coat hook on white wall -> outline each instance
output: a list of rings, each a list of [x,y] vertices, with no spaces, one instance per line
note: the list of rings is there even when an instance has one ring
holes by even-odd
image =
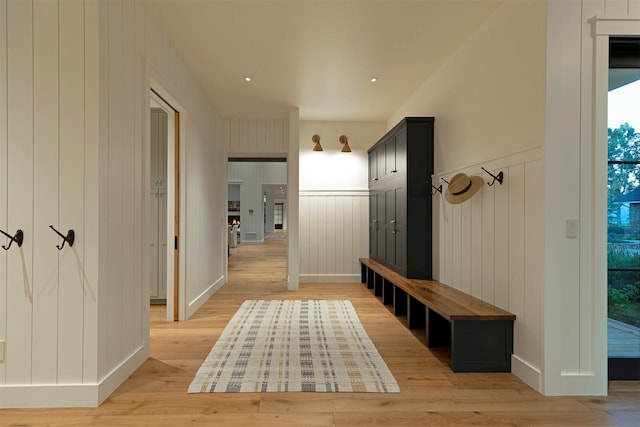
[[[24,235],[22,230],[18,229],[15,235],[13,236],[10,235],[1,230],[0,231],[5,236],[10,239],[9,245],[8,246],[2,245],[3,250],[9,250],[9,249],[14,242],[16,242],[19,248],[20,246],[21,248],[23,241]]]
[[[441,193],[442,195],[442,184],[437,187],[435,186],[432,183],[430,184],[432,188],[431,193],[432,196],[438,194],[436,193]]]
[[[66,236],[62,234],[51,225],[49,227],[62,238],[64,239],[62,245],[56,245],[56,246],[58,250],[62,250],[66,242],[67,243],[68,243],[70,247],[72,247],[74,243],[75,237],[75,233],[73,229],[69,230]]]
[[[448,184],[449,184],[449,181],[448,181],[443,178],[441,178],[441,180]]]
[[[493,181],[490,183],[486,183],[490,186],[493,186],[495,183],[495,181],[498,181],[500,185],[502,185],[504,177],[504,175],[503,171],[500,171],[497,176],[495,175],[494,175],[483,167],[481,167],[482,170],[488,174],[493,178]]]

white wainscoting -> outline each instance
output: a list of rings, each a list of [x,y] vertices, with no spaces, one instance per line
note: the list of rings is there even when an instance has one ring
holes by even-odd
[[[329,283],[360,282],[360,267],[358,258],[368,257],[368,190],[342,191],[309,191],[301,190],[299,199],[300,237],[300,282]]]
[[[513,313],[517,316],[514,328],[514,358],[518,359],[518,366],[527,366],[534,371],[532,375],[539,378],[542,358],[543,262],[543,193],[544,185],[542,148],[536,147],[514,154],[477,164],[458,170],[441,173],[434,176],[434,181],[448,180],[458,172],[480,176],[488,183],[492,181],[492,177],[480,169],[484,167],[496,176],[501,170],[504,174],[503,184],[485,185],[473,198],[459,205],[451,205],[440,195],[434,197],[434,207],[438,212],[435,228],[440,232],[435,244],[439,254],[437,278],[442,282]],[[448,187],[444,183],[443,192]]]

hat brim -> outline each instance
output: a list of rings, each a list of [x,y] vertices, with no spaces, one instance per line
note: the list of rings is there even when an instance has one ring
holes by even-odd
[[[484,184],[484,180],[480,177],[476,176],[471,176],[471,187],[467,191],[463,193],[458,195],[454,195],[447,187],[445,194],[445,199],[451,204],[458,204],[462,203],[470,198],[479,191],[483,184]]]

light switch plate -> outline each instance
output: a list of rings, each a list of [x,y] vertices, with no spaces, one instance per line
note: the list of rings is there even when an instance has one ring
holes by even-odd
[[[577,219],[567,219],[566,224],[566,237],[569,238],[578,238],[579,236],[579,220]]]

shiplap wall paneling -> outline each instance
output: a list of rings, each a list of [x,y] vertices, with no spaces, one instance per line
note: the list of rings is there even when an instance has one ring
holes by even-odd
[[[604,13],[608,16],[627,16],[631,5],[631,3],[637,3],[630,0],[601,0],[604,5]]]
[[[471,256],[477,256],[477,254],[472,254],[471,247],[471,233],[472,203],[469,203],[464,203],[460,205],[460,218],[461,222],[460,233],[460,268],[457,270],[460,271],[460,289],[466,293],[471,294]]]
[[[334,218],[333,232],[331,236],[329,236],[329,246],[333,245],[335,249],[333,253],[335,260],[335,271],[339,273],[348,271],[348,267],[351,263],[351,253],[344,250],[349,248],[346,248],[342,244],[346,238],[344,234],[345,223],[353,222],[352,201],[342,197],[336,197],[334,200],[334,205],[333,207],[335,211],[341,213]]]
[[[149,297],[147,288],[144,284],[149,282],[144,266],[147,254],[145,228],[146,223],[145,212],[146,197],[145,176],[146,150],[145,137],[148,133],[148,125],[149,116],[147,108],[141,108],[133,107],[134,127],[133,131],[135,144],[134,153],[134,173],[133,180],[134,186],[137,190],[136,197],[133,206],[134,224],[134,236],[138,236],[133,240],[132,245],[133,255],[134,271],[132,275],[132,285],[137,291],[134,295],[132,324],[141,325],[141,337],[134,333],[130,337],[130,346],[134,348],[148,341],[147,328],[145,318],[149,315],[143,310],[136,309]],[[135,46],[133,67],[134,71],[134,89],[133,105],[146,107],[148,103],[149,92],[147,87],[146,74],[141,58],[136,53],[145,52],[145,31],[146,11],[140,3],[136,1],[134,13],[135,18],[134,33]]]
[[[482,242],[481,246],[482,256],[482,290],[481,299],[492,304],[495,304],[495,289],[494,285],[495,277],[494,249],[495,235],[495,220],[494,216],[495,206],[495,191],[489,191],[488,187],[483,189],[478,197],[482,200],[481,216],[482,218]]]
[[[525,321],[516,323],[514,339],[517,334],[527,339],[517,339],[515,343],[533,366],[542,367],[542,356],[543,343],[542,338],[543,317],[541,308],[543,304],[543,247],[544,243],[542,230],[544,226],[543,221],[544,216],[543,207],[544,202],[543,193],[544,179],[542,161],[538,160],[526,164],[524,174],[524,243],[524,256],[523,283],[524,303],[517,316]]]
[[[262,154],[276,153],[285,154],[288,150],[288,121],[285,119],[227,119],[224,124],[225,130],[224,134],[227,151],[231,153]]]
[[[505,168],[503,171],[504,175],[504,179],[502,185],[497,182],[488,190],[493,190],[495,194],[494,211],[494,303],[492,304],[509,311],[509,216],[510,211],[509,198],[509,189],[510,185],[509,170]],[[489,169],[494,175],[499,171]]]
[[[78,383],[82,382],[83,364],[82,342],[83,336],[84,291],[82,279],[82,273],[84,241],[84,201],[82,197],[84,193],[84,22],[83,1],[68,1],[60,3],[59,10],[60,52],[60,106],[59,177],[59,219],[56,227],[64,234],[70,229],[74,229],[76,236],[73,248],[66,245],[59,253],[59,273],[60,287],[59,292],[58,347],[58,383]]]
[[[108,308],[109,312],[108,321],[109,338],[106,350],[108,366],[113,366],[120,358],[123,351],[122,337],[119,331],[123,330],[124,325],[123,321],[122,288],[123,275],[122,266],[122,257],[123,237],[121,233],[123,226],[123,207],[122,189],[124,184],[123,177],[123,137],[124,129],[122,105],[124,101],[123,87],[124,81],[122,58],[123,35],[122,20],[122,0],[113,0],[108,3],[108,48],[109,62],[107,71],[108,76],[108,197],[107,219],[108,223],[108,274],[107,278],[108,288]]]
[[[471,264],[470,269],[470,294],[478,298],[482,299],[483,278],[482,272],[484,255],[482,248],[482,197],[479,194],[471,199],[470,208],[471,208],[470,223],[470,233],[469,255]]]
[[[58,252],[56,248],[59,238],[47,227],[51,224],[58,228],[58,205],[59,173],[58,166],[59,140],[60,130],[58,125],[59,105],[59,81],[58,68],[59,47],[58,2],[33,1],[33,54],[34,68],[33,79],[34,101],[34,150],[33,165],[34,169],[33,226],[27,229],[33,236],[33,256],[34,264],[32,285],[33,289],[33,340],[32,383],[56,383],[59,358],[57,353],[59,336],[58,322],[59,310],[58,304],[59,298],[64,296],[59,290]],[[13,186],[20,186],[13,182]]]
[[[9,233],[7,221],[7,208],[8,204],[7,195],[7,177],[8,169],[7,146],[7,131],[8,126],[7,117],[7,31],[0,31],[0,229]],[[0,251],[0,312],[6,313],[7,307],[6,294],[7,296],[7,263],[8,255],[6,251]],[[6,0],[0,0],[0,27],[7,29],[8,24],[7,17],[7,4]],[[6,316],[0,316],[0,341],[6,341],[7,320]],[[4,384],[6,377],[6,362],[0,363],[0,384]],[[3,235],[1,241],[6,242]]]
[[[83,4],[85,11],[85,42],[84,46],[85,68],[84,82],[85,86],[84,99],[85,103],[84,128],[84,164],[85,170],[84,181],[84,231],[82,236],[84,248],[83,252],[82,281],[84,300],[84,308],[82,321],[84,328],[82,340],[84,360],[83,365],[83,383],[90,383],[98,378],[99,354],[98,343],[100,339],[98,329],[98,304],[104,300],[99,300],[98,292],[99,262],[99,199],[101,194],[99,190],[100,167],[99,160],[99,132],[100,128],[99,117],[99,83],[104,73],[100,73],[99,54],[99,32],[86,30],[99,27],[99,4],[93,3]]]
[[[121,190],[122,195],[123,215],[122,232],[123,238],[121,251],[123,276],[121,281],[123,314],[122,322],[123,352],[120,357],[125,357],[134,351],[136,346],[140,344],[140,337],[131,331],[130,325],[140,325],[140,323],[134,323],[135,313],[140,311],[140,303],[139,294],[140,284],[133,283],[134,273],[137,269],[134,263],[135,256],[134,249],[137,238],[129,240],[126,236],[136,236],[134,228],[135,222],[135,208],[138,197],[137,189],[134,185],[135,181],[136,166],[134,162],[136,147],[141,140],[135,140],[135,133],[134,110],[141,110],[143,106],[135,103],[136,84],[135,64],[136,58],[135,45],[135,2],[125,1],[122,4],[122,27],[124,43],[121,48],[123,83],[122,121],[123,131],[122,141],[123,154],[122,159],[124,184]]]
[[[31,2],[18,2],[12,1],[8,3],[7,18],[7,36],[10,41],[7,52],[8,106],[7,116],[8,154],[8,195],[7,199],[8,213],[8,228],[10,232],[20,228],[24,230],[24,242],[21,249],[13,248],[8,254],[7,279],[7,319],[11,320],[7,325],[7,335],[5,351],[7,367],[6,384],[22,384],[31,382],[32,352],[32,328],[33,322],[32,307],[33,253],[33,153],[34,149],[33,136],[33,31],[32,23],[33,9]]]
[[[505,171],[505,180],[508,178],[508,264],[508,280],[506,286],[508,290],[508,310],[518,317],[524,316],[525,294],[524,282],[525,264],[525,222],[525,164],[519,164],[508,168],[508,177]],[[526,340],[527,331],[524,327],[525,322],[515,323],[514,328],[514,348],[523,349],[522,345]]]
[[[340,280],[339,277],[349,278],[358,276],[360,271],[358,258],[368,257],[368,208],[369,198],[366,192],[355,194],[338,194],[330,192],[310,192],[301,194],[300,201],[300,265],[302,278],[307,281],[312,281],[316,278],[325,281]]]

